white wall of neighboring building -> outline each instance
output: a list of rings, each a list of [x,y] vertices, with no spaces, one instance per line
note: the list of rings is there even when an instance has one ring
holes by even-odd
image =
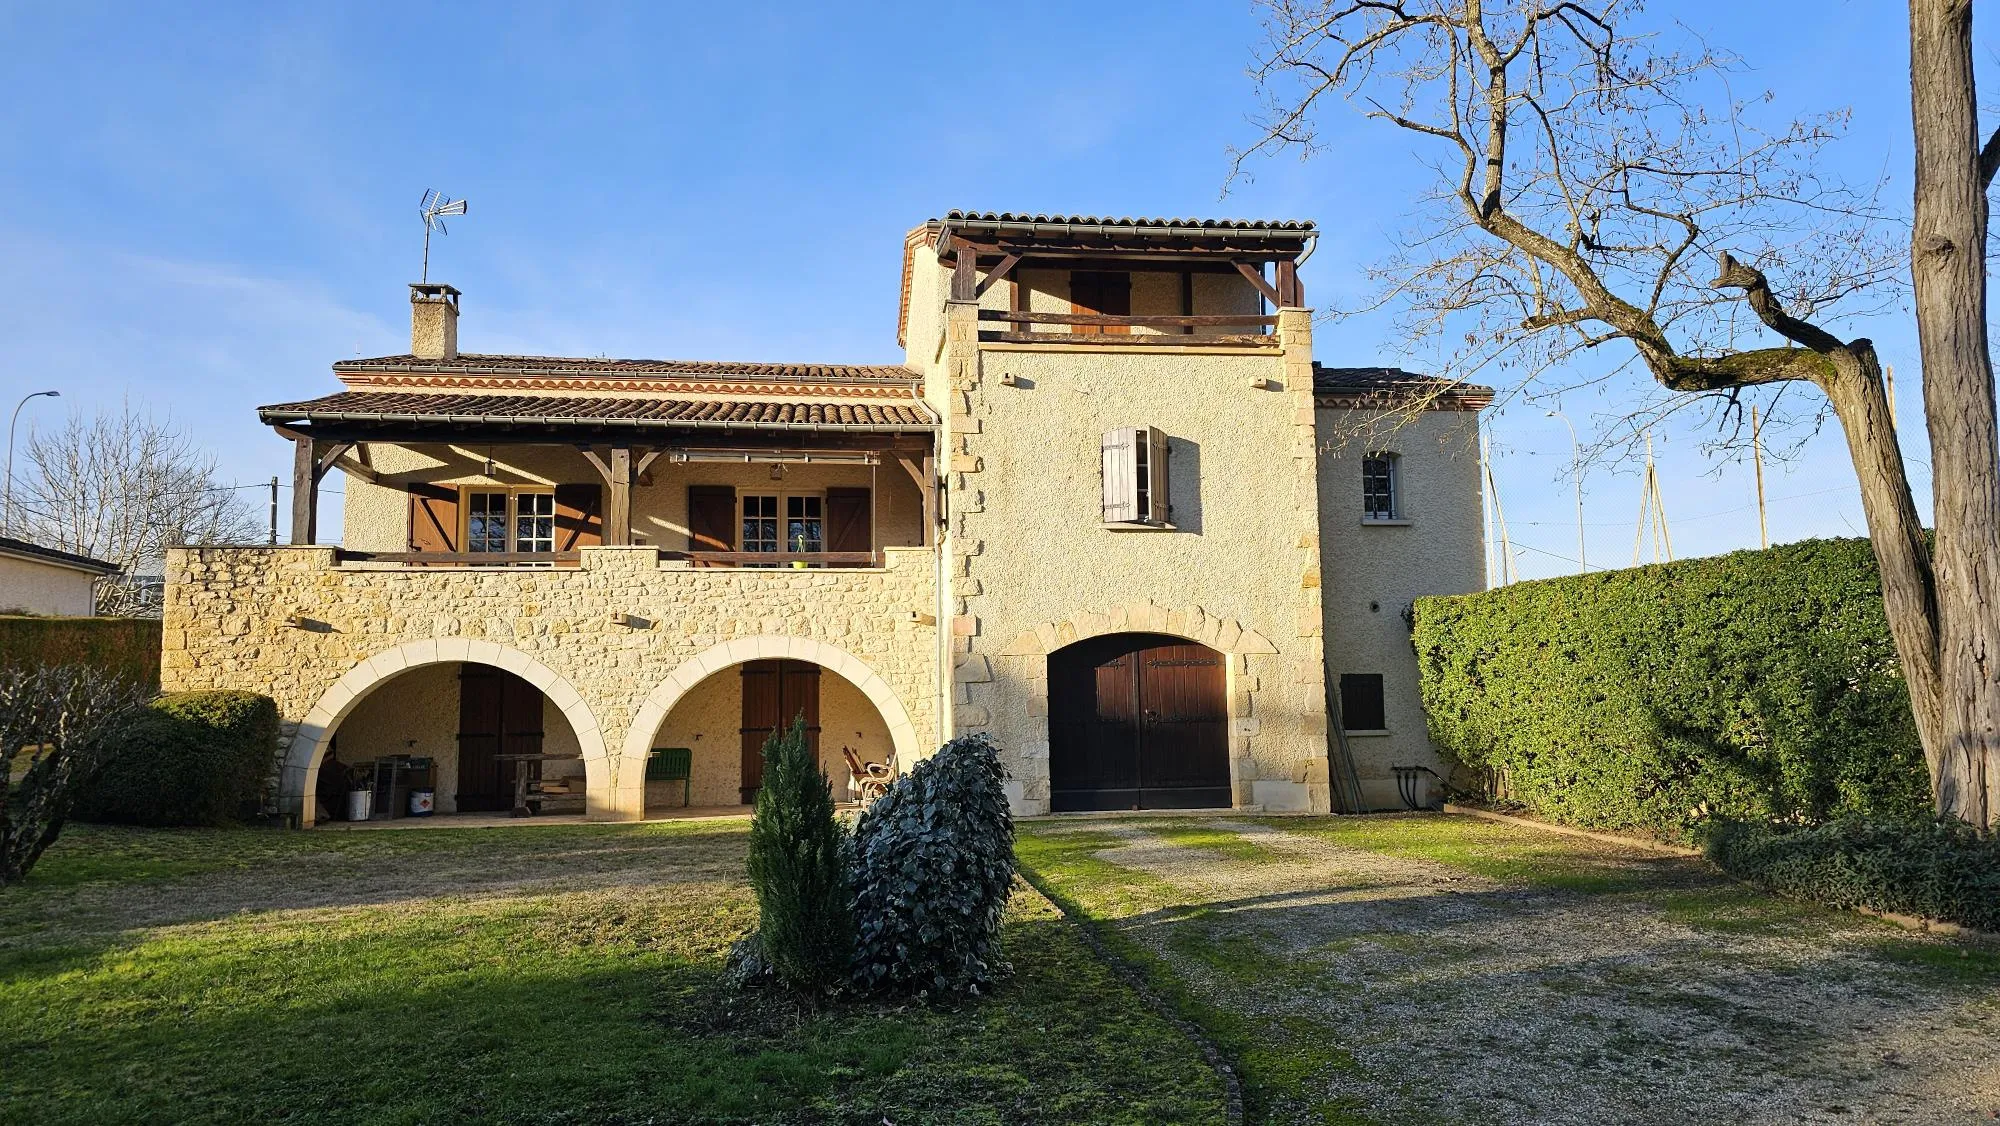
[[[0,614],[19,613],[47,616],[92,616],[95,612],[93,589],[96,574],[73,567],[0,553]]]

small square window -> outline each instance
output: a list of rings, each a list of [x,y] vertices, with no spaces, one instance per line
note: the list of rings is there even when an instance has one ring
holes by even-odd
[[[1383,678],[1382,674],[1342,674],[1339,683],[1341,714],[1343,729],[1349,731],[1378,731],[1386,729]]]
[[[1363,520],[1397,520],[1400,516],[1398,499],[1397,458],[1393,454],[1379,453],[1366,456],[1362,462]]]

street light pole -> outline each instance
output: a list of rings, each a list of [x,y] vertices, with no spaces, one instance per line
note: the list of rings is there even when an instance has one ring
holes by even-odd
[[[55,389],[27,394],[17,404],[10,419],[4,498],[4,508],[0,508],[0,530],[11,532],[13,527],[12,506],[12,472],[14,457],[15,429],[20,412],[29,400],[38,397],[60,397],[60,392]]]
[[[1585,546],[1585,536],[1581,462],[1580,457],[1580,448],[1573,425],[1564,413],[1559,410],[1550,410],[1548,415],[1562,420],[1569,431],[1572,441],[1573,461],[1572,465],[1575,484],[1579,562],[1582,572],[1586,574],[1588,570]]]

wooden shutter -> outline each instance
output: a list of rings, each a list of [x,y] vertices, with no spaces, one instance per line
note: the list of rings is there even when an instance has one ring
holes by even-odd
[[[826,550],[833,552],[868,552],[873,550],[873,537],[870,489],[849,487],[845,488],[828,488],[826,492]]]
[[[1169,449],[1166,435],[1157,428],[1147,427],[1141,432],[1147,444],[1148,454],[1146,458],[1147,482],[1146,494],[1149,510],[1143,517],[1150,523],[1163,526],[1170,522],[1171,511],[1169,481]]]
[[[689,485],[688,490],[689,551],[732,551],[736,542],[737,504],[735,488],[731,486]]]
[[[603,544],[602,487],[596,483],[557,484],[554,489],[555,528],[555,551],[571,551],[587,546],[597,546]]]
[[[413,483],[408,486],[409,498],[409,550],[417,552],[446,553],[458,551],[459,529],[459,493],[456,487],[426,483]]]
[[[1072,312],[1080,314],[1131,316],[1131,275],[1125,272],[1073,271],[1070,276]],[[1130,334],[1130,326],[1119,325],[1113,326],[1079,325],[1071,327],[1074,334]]]
[[[1107,431],[1102,437],[1102,520],[1107,523],[1134,523],[1143,518],[1138,506],[1138,450],[1144,432],[1129,428]]]

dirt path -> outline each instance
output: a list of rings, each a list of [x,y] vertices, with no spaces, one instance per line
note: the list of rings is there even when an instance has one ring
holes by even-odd
[[[1991,1122],[2000,1115],[2000,985],[1992,959],[1853,916],[1796,907],[1745,890],[1698,864],[1490,824],[1464,830],[1473,859],[1443,864],[1396,845],[1396,821],[1350,831],[1336,822],[1114,821],[1037,824],[1036,835],[1092,842],[1091,860],[1135,879],[1126,910],[1102,910],[1235,1025],[1278,1040],[1274,1060],[1250,1059],[1245,1068],[1266,1090],[1266,1121],[1589,1123]],[[1500,876],[1481,873],[1480,842],[1506,838],[1533,837],[1537,853]],[[1456,858],[1451,842],[1430,818],[1424,847]],[[1072,874],[1063,887],[1090,907],[1092,880]],[[1369,847],[1342,843],[1354,831]]]

